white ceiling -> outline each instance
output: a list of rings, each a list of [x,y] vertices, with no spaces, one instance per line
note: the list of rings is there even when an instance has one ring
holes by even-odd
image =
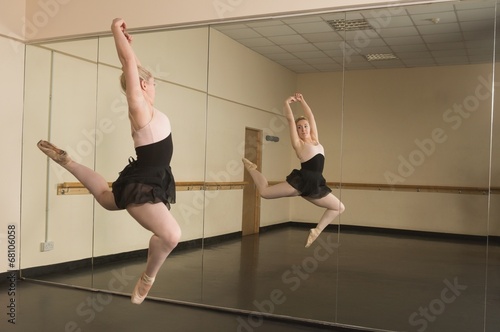
[[[347,70],[376,68],[432,66],[483,63],[492,61],[494,45],[495,1],[459,1],[448,3],[442,3],[331,13],[275,19],[267,19],[219,25],[214,28],[238,42],[297,73],[339,71],[344,63]],[[353,20],[364,19],[374,28],[370,30],[336,31],[326,22],[339,19]],[[399,59],[368,62],[364,56],[371,53],[392,53]],[[344,47],[346,56],[342,57]]]

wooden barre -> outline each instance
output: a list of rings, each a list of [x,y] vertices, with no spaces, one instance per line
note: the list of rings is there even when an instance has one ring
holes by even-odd
[[[416,192],[452,193],[459,194],[472,194],[485,195],[489,193],[496,194],[500,194],[500,188],[496,187],[491,187],[490,189],[481,187],[466,187],[444,186],[416,185],[401,185],[379,184],[349,183],[331,182],[327,182],[327,186],[333,189],[369,190],[382,191],[393,191]],[[269,184],[276,184],[280,182],[275,181],[273,182],[269,182]]]
[[[176,182],[176,191],[190,191],[213,190],[230,190],[243,189],[249,182],[213,182],[193,181],[188,182]],[[78,182],[66,182],[57,184],[57,195],[76,195],[89,194],[89,191],[84,187],[82,183]],[[111,188],[113,182],[108,182],[108,186]]]
[[[445,186],[416,185],[400,185],[378,184],[370,184],[348,183],[328,183],[331,187],[339,189],[357,189],[366,190],[389,191],[421,192],[436,193],[470,194],[485,195],[491,191],[487,188],[477,187],[467,187]]]
[[[347,183],[333,182],[327,182],[328,186],[333,189],[367,190],[384,191],[426,192],[464,194],[470,194],[485,195],[489,193],[494,194],[500,194],[500,187],[483,188],[481,187],[465,187],[443,186],[415,185],[400,185],[378,184]],[[183,191],[220,190],[235,190],[242,189],[249,183],[244,181],[228,182],[214,182],[190,181],[188,182],[176,182],[176,191]],[[89,191],[79,182],[64,182],[57,185],[57,195],[74,195],[89,194]],[[270,186],[282,182],[280,181],[269,181]],[[108,182],[110,188],[113,182]]]

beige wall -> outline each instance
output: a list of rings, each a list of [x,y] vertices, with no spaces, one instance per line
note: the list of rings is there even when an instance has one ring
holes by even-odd
[[[23,101],[24,45],[12,39],[0,36],[0,52],[2,55],[2,60],[0,64],[0,69],[3,74],[4,78],[0,83],[0,88],[2,92],[2,98],[0,110],[0,115],[2,119],[0,122],[0,130],[3,134],[3,138],[0,143],[0,149],[2,152],[2,171],[0,174],[0,183],[2,183],[2,188],[0,192],[0,199],[2,203],[2,216],[0,219],[0,251],[7,256],[7,228],[9,224],[15,224],[17,228],[17,248],[20,248],[20,227],[21,160]],[[0,272],[7,270],[7,260],[4,258],[0,260]]]
[[[25,10],[25,1],[2,1],[0,15],[0,52],[2,56],[0,67],[5,79],[1,81],[0,86],[2,97],[0,112],[2,119],[0,123],[0,129],[5,138],[0,143],[4,163],[0,177],[2,188],[0,195],[3,211],[0,221],[0,251],[7,255],[7,228],[9,224],[16,224],[17,251],[20,247],[20,229],[21,161],[23,93],[24,67],[24,44],[18,41],[22,39],[22,31],[20,27]],[[7,259],[0,259],[0,273],[8,270]],[[16,256],[16,267],[19,267],[19,252]]]

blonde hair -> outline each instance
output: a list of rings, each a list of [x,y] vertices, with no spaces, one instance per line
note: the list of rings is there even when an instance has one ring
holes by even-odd
[[[309,121],[305,116],[301,116],[297,118],[296,117],[295,124],[297,125],[299,121],[304,120],[308,121],[309,123]]]
[[[143,67],[139,65],[137,67],[140,81],[144,80],[145,81],[149,81],[154,76],[148,70]],[[124,92],[126,92],[126,80],[125,75],[123,72],[120,77],[120,84],[123,91]]]

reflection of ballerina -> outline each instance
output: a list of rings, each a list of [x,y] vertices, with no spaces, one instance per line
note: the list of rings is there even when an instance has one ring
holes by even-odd
[[[175,182],[169,166],[173,149],[170,122],[166,115],[155,109],[153,105],[155,97],[155,84],[153,76],[141,66],[130,44],[132,39],[126,31],[126,25],[123,19],[115,19],[112,24],[112,30],[119,59],[122,64],[123,73],[121,79],[122,87],[126,94],[128,104],[132,135],[138,160],[131,161],[122,171],[110,190],[107,182],[103,177],[92,170],[72,160],[66,152],[45,141],[40,141],[37,146],[51,158],[75,176],[91,193],[101,206],[109,210],[125,210],[145,228],[154,233],[150,240],[146,269],[139,279],[132,294],[131,301],[136,304],[142,303],[148,293],[161,266],[169,254],[177,245],[181,235],[180,227],[170,212],[170,203],[175,203]]]
[[[327,208],[315,229],[311,229],[306,243],[306,247],[310,246],[324,229],[329,224],[345,209],[343,204],[331,193],[331,189],[326,186],[326,182],[322,175],[324,164],[324,148],[319,142],[316,124],[313,113],[303,97],[299,92],[285,100],[285,108],[286,116],[290,129],[291,142],[297,156],[301,162],[301,170],[294,169],[287,177],[286,181],[272,186],[269,186],[266,178],[257,170],[257,166],[244,157],[243,159],[244,165],[252,177],[262,197],[267,199],[271,199],[285,197],[301,196],[312,203],[320,207]],[[306,116],[294,120],[292,111],[290,105],[293,102],[300,102]]]

